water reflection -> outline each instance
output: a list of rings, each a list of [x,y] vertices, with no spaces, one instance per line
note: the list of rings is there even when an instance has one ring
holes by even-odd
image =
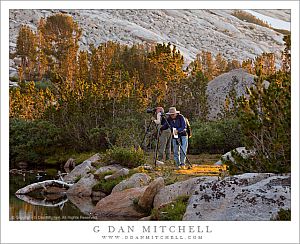
[[[32,220],[36,221],[43,220],[41,221],[52,220],[94,220],[89,214],[94,205],[90,198],[84,199],[76,197],[71,197],[64,194],[52,194],[36,196],[22,195],[16,196],[15,192],[19,189],[27,185],[37,182],[52,179],[56,179],[57,170],[49,170],[42,172],[40,172],[37,178],[37,172],[29,171],[18,173],[14,172],[10,173],[10,196],[9,201],[10,207],[10,220]],[[52,171],[52,175],[48,173]]]

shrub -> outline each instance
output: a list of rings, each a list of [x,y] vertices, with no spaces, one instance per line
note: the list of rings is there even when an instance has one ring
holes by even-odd
[[[191,154],[208,153],[217,153],[222,154],[233,149],[242,145],[242,140],[241,142],[242,136],[241,131],[237,119],[228,119],[225,120],[206,122],[197,121],[192,124],[193,132],[193,136],[190,141],[189,149]]]
[[[291,211],[290,209],[286,209],[286,210],[281,208],[278,212],[276,217],[273,219],[270,220],[283,221],[290,221],[291,219]]]
[[[127,149],[129,148],[113,147],[112,149],[108,149],[105,154],[103,158],[104,163],[107,164],[119,164],[125,167],[130,168],[134,168],[139,166],[145,163],[145,156],[143,151],[139,148],[137,150],[133,148]]]
[[[57,149],[61,147],[61,131],[54,125],[46,121],[40,120],[31,121],[27,121],[22,119],[10,119],[9,126],[10,124],[10,138],[9,142],[10,152],[10,162],[14,163],[22,161],[30,163],[43,163],[46,157],[55,153]]]
[[[181,196],[176,199],[176,200],[169,204],[159,209],[153,209],[151,213],[151,218],[155,220],[160,220],[167,221],[165,220],[181,221],[186,210],[187,204],[188,204],[189,196]]]
[[[262,75],[261,70],[257,70],[257,78],[254,79],[256,85],[247,90],[249,98],[244,97],[239,100],[239,118],[244,139],[244,145],[249,149],[255,151],[255,157],[247,161],[247,167],[256,168],[253,172],[284,173],[291,171],[291,78],[290,74],[279,71],[276,74],[266,77]],[[270,85],[266,89],[263,84],[265,80],[269,81]]]

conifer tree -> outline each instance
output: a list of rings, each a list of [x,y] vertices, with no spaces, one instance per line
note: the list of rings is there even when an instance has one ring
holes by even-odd
[[[20,74],[20,78],[22,81],[24,77],[25,80],[32,80],[34,77],[34,71],[35,73],[34,66],[35,62],[37,53],[37,42],[35,33],[28,26],[24,25],[22,25],[19,31],[19,34],[17,38],[16,54],[21,57],[21,64],[19,72]]]
[[[49,65],[49,69],[52,74],[52,80],[61,81],[67,81],[71,83],[71,86],[74,86],[74,79],[76,63],[77,60],[78,42],[81,35],[81,31],[77,24],[70,15],[63,14],[59,13],[48,17],[45,21],[41,21],[39,27],[43,40],[42,50],[45,54]]]

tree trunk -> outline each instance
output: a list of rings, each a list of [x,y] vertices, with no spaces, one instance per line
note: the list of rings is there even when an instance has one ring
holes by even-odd
[[[66,183],[62,181],[56,180],[47,180],[45,181],[39,182],[31,184],[20,189],[14,194],[19,195],[24,195],[36,190],[43,189],[45,189],[50,186],[56,186],[64,188],[68,188],[74,184],[72,184]]]

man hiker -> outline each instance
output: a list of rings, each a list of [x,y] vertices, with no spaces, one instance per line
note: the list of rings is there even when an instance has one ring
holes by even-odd
[[[171,150],[171,130],[170,132],[169,128],[163,129],[161,129],[162,125],[166,123],[165,121],[165,117],[162,116],[163,112],[164,114],[164,109],[161,107],[157,107],[156,110],[156,119],[153,117],[152,119],[159,128],[158,127],[158,131],[160,131],[159,141],[158,150],[158,161],[163,161],[163,157],[165,152],[166,160],[170,160]]]
[[[173,146],[174,158],[177,169],[181,168],[185,169],[185,164],[186,156],[188,145],[188,140],[187,127],[186,122],[184,118],[180,113],[180,111],[177,111],[175,107],[170,107],[168,113],[165,113],[168,115],[167,122],[163,124],[161,130],[165,130],[167,127],[172,133],[172,142]]]

